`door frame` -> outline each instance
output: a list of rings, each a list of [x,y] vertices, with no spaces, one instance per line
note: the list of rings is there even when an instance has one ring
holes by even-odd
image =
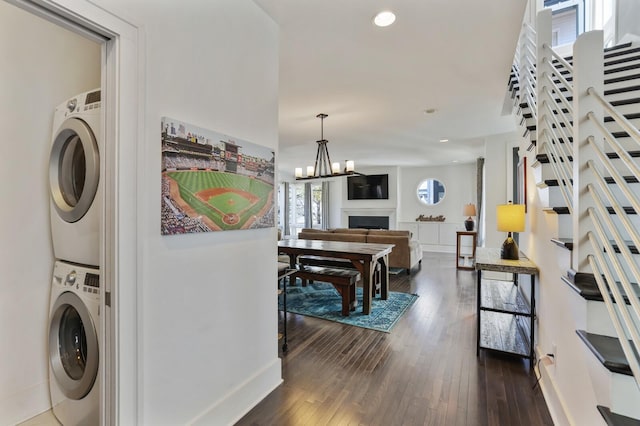
[[[139,266],[137,192],[137,186],[142,170],[138,165],[142,144],[136,142],[144,140],[143,89],[144,66],[141,59],[144,48],[140,29],[117,15],[85,0],[4,0],[26,11],[102,44],[101,76],[103,127],[101,131],[106,146],[100,159],[104,185],[100,251],[102,292],[100,306],[105,314],[100,316],[100,325],[103,338],[99,345],[100,359],[104,361],[100,374],[101,389],[101,425],[142,424],[142,417],[139,411],[141,380],[138,367],[141,355],[140,324],[138,320],[138,300]]]

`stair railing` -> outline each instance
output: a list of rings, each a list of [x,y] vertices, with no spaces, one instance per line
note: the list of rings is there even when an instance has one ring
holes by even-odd
[[[534,119],[537,120],[536,110],[537,106],[535,91],[536,72],[535,57],[536,57],[535,48],[536,30],[530,25],[524,22],[518,48],[516,54],[516,60],[518,68],[518,76],[520,103],[526,103]]]
[[[589,87],[586,92],[595,98],[601,104],[603,108],[623,130],[627,132],[633,143],[640,148],[640,131],[627,119],[609,102],[599,93],[593,87]],[[600,128],[615,152],[633,174],[636,178],[640,179],[640,169],[629,154],[627,150],[623,148],[617,140],[602,124],[598,122]],[[593,115],[588,117],[592,119]]]
[[[538,48],[537,68],[539,72],[538,85],[538,115],[537,126],[540,142],[537,149],[547,151],[549,158],[549,163],[556,179],[560,193],[570,213],[573,213],[573,175],[572,156],[573,150],[571,142],[573,131],[573,107],[565,94],[573,95],[573,86],[563,74],[563,68],[565,73],[571,74],[573,70],[572,65],[554,51],[551,46],[550,35],[545,32],[538,32],[537,42]],[[550,24],[550,16],[543,14],[538,19],[539,28],[543,28]],[[540,22],[546,19],[545,25]],[[554,59],[559,65],[554,64]]]
[[[640,309],[640,300],[636,295],[632,279],[640,276],[640,268],[630,249],[630,242],[640,249],[640,235],[629,219],[628,212],[621,206],[629,203],[634,212],[640,212],[640,202],[627,181],[606,152],[612,149],[624,166],[633,175],[635,183],[640,181],[640,170],[626,150],[604,124],[604,114],[610,115],[616,123],[628,133],[633,144],[640,147],[640,133],[601,93],[602,84],[597,88],[588,85],[589,78],[597,78],[595,73],[590,76],[588,70],[584,75],[580,98],[576,100],[575,109],[586,111],[578,116],[582,123],[574,141],[580,139],[579,163],[573,167],[577,170],[585,170],[580,173],[581,187],[586,189],[586,194],[580,201],[582,211],[587,213],[589,223],[583,222],[575,227],[579,219],[574,217],[574,228],[580,231],[576,236],[587,234],[590,247],[582,250],[589,268],[594,276],[622,348],[633,374],[636,385],[640,388]],[[595,55],[585,60],[582,66],[602,61],[602,56]],[[621,194],[617,195],[610,188],[611,179],[616,184]],[[590,42],[602,42],[602,32]],[[617,217],[619,225],[612,220],[612,213]]]
[[[627,215],[631,213],[620,205],[627,204],[640,215],[640,201],[621,172],[617,170],[608,151],[612,150],[633,177],[631,181],[640,182],[640,169],[626,149],[604,125],[604,114],[609,115],[630,137],[640,150],[640,132],[610,103],[604,98],[604,62],[602,56],[602,31],[582,34],[574,45],[574,64],[572,65],[551,48],[551,10],[545,9],[539,12],[536,24],[537,32],[525,24],[522,32],[518,57],[520,101],[528,104],[536,121],[538,151],[543,149],[549,154],[549,163],[561,189],[561,193],[571,212],[575,242],[572,254],[573,267],[579,271],[592,272],[638,387],[640,386],[640,300],[635,293],[633,279],[640,279],[640,267],[630,249],[630,243],[640,250],[640,234]],[[610,181],[615,182],[625,200],[622,204],[611,188]],[[567,71],[573,75],[572,80],[563,76]],[[536,42],[531,41],[530,34],[535,34]],[[565,93],[573,97],[569,102]],[[613,213],[617,219],[618,225],[612,218]]]

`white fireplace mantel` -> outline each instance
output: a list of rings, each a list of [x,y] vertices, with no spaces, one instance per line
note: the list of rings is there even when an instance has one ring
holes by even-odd
[[[345,208],[341,210],[342,214],[341,220],[342,224],[348,224],[348,220],[349,216],[389,216],[389,229],[396,229],[396,208]]]

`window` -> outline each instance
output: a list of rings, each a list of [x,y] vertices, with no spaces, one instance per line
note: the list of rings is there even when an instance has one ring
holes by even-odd
[[[319,182],[307,183],[284,183],[280,185],[279,192],[279,212],[278,214],[279,226],[284,231],[284,235],[295,236],[304,228],[324,229],[329,225],[325,218],[327,209],[328,198],[327,193],[324,189],[325,183]]]
[[[616,0],[544,0],[544,7],[552,9],[552,46],[571,45],[579,35],[586,31],[595,30],[603,30],[605,46],[610,46],[616,43],[615,37],[616,25],[615,18]]]
[[[298,232],[302,230],[302,228],[307,227],[305,221],[305,198],[304,196],[305,184],[289,184],[289,217],[290,231],[289,235],[297,236]]]
[[[569,44],[575,41],[579,33],[579,26],[578,9],[577,5],[572,6],[554,11],[552,15],[552,22],[553,46]]]
[[[322,211],[323,197],[322,183],[318,182],[309,184],[311,193],[310,201],[311,211],[311,228],[322,229],[323,221]]]
[[[445,188],[443,183],[436,179],[431,178],[423,180],[419,184],[417,190],[417,196],[420,202],[427,205],[435,205],[441,202],[445,195]]]
[[[578,35],[585,31],[585,0],[544,0],[544,8],[552,8],[552,46],[559,46],[572,44],[576,39]]]

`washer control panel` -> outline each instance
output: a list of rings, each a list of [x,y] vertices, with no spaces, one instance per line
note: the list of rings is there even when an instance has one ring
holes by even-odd
[[[73,289],[76,293],[90,295],[96,298],[99,298],[100,291],[99,274],[90,272],[82,267],[76,267],[75,265],[56,263],[54,270],[53,277],[54,285],[60,286],[64,288]]]

